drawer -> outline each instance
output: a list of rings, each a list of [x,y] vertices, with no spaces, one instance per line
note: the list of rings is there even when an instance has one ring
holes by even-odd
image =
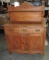
[[[9,26],[5,26],[7,27],[4,27],[5,33],[7,33],[18,32],[18,27]]]
[[[21,27],[23,28],[19,28],[19,33],[42,33],[44,30],[44,28],[36,27]]]
[[[43,33],[44,29],[45,28],[39,27],[35,27],[37,28],[33,28],[33,33]]]
[[[19,33],[25,33],[29,32],[28,28],[24,27],[20,28],[22,27],[19,28]]]

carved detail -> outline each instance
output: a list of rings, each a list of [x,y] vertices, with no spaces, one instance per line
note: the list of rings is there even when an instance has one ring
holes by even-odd
[[[25,1],[25,2],[20,5],[21,6],[16,7],[12,6],[8,6],[8,11],[45,11],[45,6],[41,5],[43,6],[35,6],[37,7],[34,6],[30,3]]]
[[[25,2],[20,5],[21,8],[30,8],[28,7],[33,8],[33,5],[30,3],[25,1]]]

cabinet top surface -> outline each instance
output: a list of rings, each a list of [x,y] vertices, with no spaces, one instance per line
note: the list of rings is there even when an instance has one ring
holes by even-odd
[[[36,24],[6,24],[3,26],[12,26],[23,27],[46,27],[46,25]]]

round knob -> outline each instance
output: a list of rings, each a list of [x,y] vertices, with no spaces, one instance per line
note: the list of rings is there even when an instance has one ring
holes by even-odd
[[[23,44],[24,44],[24,43],[23,42]]]

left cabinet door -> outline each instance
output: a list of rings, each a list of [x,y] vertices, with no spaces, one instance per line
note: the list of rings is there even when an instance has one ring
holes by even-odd
[[[21,52],[22,50],[22,38],[21,34],[17,33],[13,33],[12,36],[12,44],[13,50],[17,52]]]

